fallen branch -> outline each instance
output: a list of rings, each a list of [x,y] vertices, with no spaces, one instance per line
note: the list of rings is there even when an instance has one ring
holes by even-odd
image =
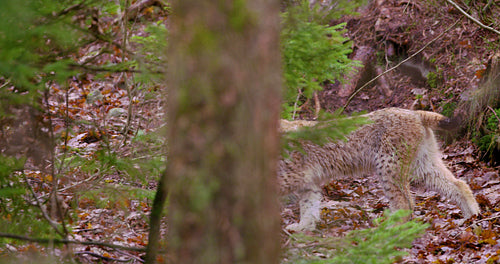
[[[84,251],[80,252],[76,252],[73,254],[78,255],[84,255],[84,254],[88,255],[102,259],[106,261],[126,262],[130,262],[132,260],[130,259],[121,259],[110,257],[104,256],[93,252],[87,251]]]
[[[110,243],[95,241],[79,241],[66,239],[48,238],[34,238],[15,234],[7,233],[0,232],[0,237],[8,238],[25,241],[33,242],[42,244],[46,244],[50,243],[55,244],[74,244],[87,245],[102,246],[117,249],[127,250],[130,251],[145,252],[147,248],[141,247],[129,247]]]
[[[500,215],[496,214],[498,215],[496,215],[486,218],[474,221],[472,224],[468,225],[465,229],[477,227],[479,223],[492,220],[500,218]],[[458,232],[455,237],[459,235]]]
[[[83,180],[75,183],[69,186],[63,187],[65,188],[60,188],[57,190],[59,194],[67,190],[78,186],[82,184],[93,180],[97,178],[97,176],[99,176],[100,171],[98,168],[98,172]],[[42,199],[46,198],[49,194],[49,193],[38,196],[38,199]]]
[[[470,19],[481,27],[488,30],[492,31],[495,33],[500,35],[500,31],[497,30],[491,27],[487,26],[483,24],[479,21],[467,13],[467,12],[460,8],[460,6],[454,2],[450,0],[447,0],[447,2],[454,6],[454,7],[468,18]]]
[[[401,65],[414,57],[420,53],[431,44],[441,37],[447,32],[455,26],[460,20],[458,20],[436,37],[429,42],[416,52],[404,60],[398,63],[398,64],[378,75],[369,81],[367,82],[359,88],[350,96],[340,112],[341,113],[343,112],[352,100],[360,91],[379,78],[387,73],[392,71],[397,68]]]

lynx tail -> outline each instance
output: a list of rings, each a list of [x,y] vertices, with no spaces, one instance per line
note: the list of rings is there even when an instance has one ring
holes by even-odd
[[[432,112],[426,111],[417,111],[415,112],[419,115],[422,122],[423,126],[428,127],[434,130],[440,129],[441,130],[454,130],[458,128],[459,128],[460,122],[460,118],[457,117],[449,118],[440,114]]]

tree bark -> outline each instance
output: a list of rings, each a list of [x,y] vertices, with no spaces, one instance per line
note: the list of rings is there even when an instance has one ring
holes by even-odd
[[[168,104],[167,114],[169,127],[168,138],[169,153],[163,188],[169,192],[168,227],[168,258],[174,263],[279,263],[279,211],[275,172],[279,150],[278,122],[280,108],[281,78],[279,48],[279,1],[253,0],[216,1],[200,0],[172,0],[171,30],[168,58],[169,63]],[[158,197],[158,204],[162,197]]]

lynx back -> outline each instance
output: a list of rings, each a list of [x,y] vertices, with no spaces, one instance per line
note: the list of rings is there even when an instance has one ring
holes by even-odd
[[[385,196],[389,199],[391,210],[402,209],[412,210],[414,205],[413,199],[410,191],[410,183],[428,188],[436,191],[454,202],[460,207],[466,219],[481,211],[467,183],[454,177],[450,170],[443,164],[433,130],[449,128],[449,121],[446,117],[436,113],[424,111],[415,111],[397,108],[388,108],[365,114],[372,122],[361,127],[347,136],[346,141],[330,142],[322,146],[306,142],[302,146],[304,151],[294,151],[280,161],[278,168],[278,179],[282,194],[295,193],[300,197],[300,221],[286,228],[293,231],[313,230],[320,217],[321,186],[330,180],[342,175],[348,176],[366,173],[374,173],[378,176],[384,190]],[[296,127],[313,126],[318,122],[307,122],[301,121],[295,126],[289,121],[282,121],[282,131],[292,130]]]

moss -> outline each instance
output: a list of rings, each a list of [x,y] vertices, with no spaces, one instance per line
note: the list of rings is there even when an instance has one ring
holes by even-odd
[[[429,72],[426,77],[427,77],[427,83],[429,86],[429,87],[433,88],[433,89],[438,87],[442,82],[442,75],[440,71],[439,70],[435,72]]]
[[[234,0],[232,8],[228,14],[229,23],[232,28],[236,31],[238,32],[242,32],[250,25],[254,24],[254,20],[252,15],[247,7],[246,2],[245,0]]]
[[[473,142],[478,146],[480,150],[484,152],[486,157],[491,160],[494,160],[497,155],[496,155],[500,149],[500,135],[499,122],[497,116],[500,116],[500,108],[494,110],[496,114],[490,113],[485,123],[484,128],[481,132],[474,133],[473,138]]]
[[[496,109],[495,110],[495,114],[491,113],[489,117],[488,118],[487,122],[487,126],[486,126],[488,130],[493,131],[494,131],[498,130],[498,126],[499,122],[497,117],[500,116],[500,108]]]
[[[443,110],[442,109],[442,114],[448,117],[452,117],[455,110],[457,106],[458,105],[454,102],[450,102],[446,103],[442,106]]]
[[[217,33],[212,30],[206,25],[199,24],[191,28],[192,32],[193,32],[190,39],[188,41],[189,48],[188,51],[191,54],[198,54],[202,52],[213,53],[217,49],[219,42]]]

